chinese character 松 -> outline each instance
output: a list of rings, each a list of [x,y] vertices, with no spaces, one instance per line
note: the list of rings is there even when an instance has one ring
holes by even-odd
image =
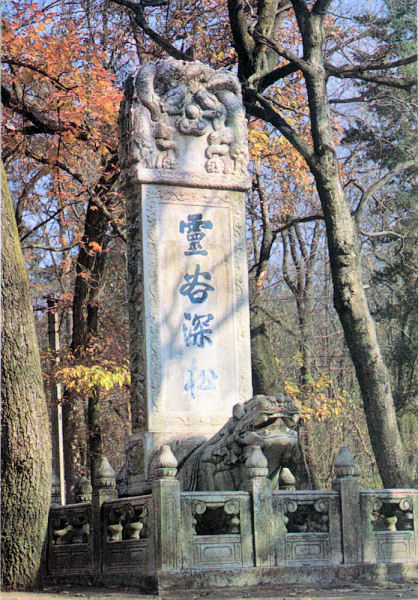
[[[196,398],[195,390],[206,391],[216,389],[216,381],[219,377],[213,369],[198,369],[196,365],[196,360],[192,359],[191,368],[187,370],[187,379],[183,389],[190,392],[192,399]]]

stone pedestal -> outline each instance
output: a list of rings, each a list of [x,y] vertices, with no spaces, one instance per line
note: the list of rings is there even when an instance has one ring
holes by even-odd
[[[127,198],[129,303],[130,308],[132,433],[127,449],[128,490],[130,494],[139,494],[150,485],[148,466],[155,451],[167,441],[195,436],[211,436],[229,419],[234,404],[247,400],[252,396],[251,379],[244,195],[250,184],[246,169],[248,157],[245,121],[238,80],[226,70],[214,71],[200,63],[161,60],[146,65],[127,81],[120,119],[120,145],[123,187]]]

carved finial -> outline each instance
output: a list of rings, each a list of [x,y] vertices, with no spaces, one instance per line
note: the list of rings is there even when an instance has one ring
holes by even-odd
[[[248,184],[247,165],[249,161],[245,115],[242,103],[241,88],[236,75],[224,69],[213,70],[199,61],[187,62],[169,59],[146,63],[127,81],[119,119],[121,140],[120,149],[120,159],[123,170],[135,165],[139,168],[141,181],[148,180],[151,176],[161,181],[198,181],[203,177],[205,181],[223,187],[228,179],[245,188]],[[194,156],[190,162],[188,156]]]
[[[75,486],[75,490],[76,500],[77,503],[82,503],[91,502],[92,498],[92,488],[91,484],[89,480],[86,476],[81,476],[83,477],[79,478]]]
[[[155,470],[156,478],[158,479],[175,478],[177,471],[177,461],[169,445],[163,445],[158,452],[156,456],[156,466]]]
[[[279,478],[279,489],[282,490],[295,490],[296,488],[296,480],[295,478],[289,469],[285,467],[281,470]]]
[[[107,488],[114,489],[116,486],[116,478],[114,469],[111,466],[106,456],[103,455],[98,458],[96,467],[94,485],[95,489],[102,488]]]
[[[340,450],[334,462],[334,468],[335,474],[337,478],[350,477],[358,477],[360,471],[359,467],[355,462],[349,449],[348,445],[343,445]]]
[[[51,505],[60,505],[61,503],[60,488],[60,481],[54,470],[55,469],[52,469],[51,480]]]
[[[260,446],[255,445],[250,447],[248,451],[248,455],[245,464],[247,470],[248,476],[250,479],[266,477],[268,476],[268,462],[261,449]]]

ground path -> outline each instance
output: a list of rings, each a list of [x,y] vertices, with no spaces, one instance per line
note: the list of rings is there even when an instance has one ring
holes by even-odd
[[[194,591],[178,593],[161,593],[157,595],[144,594],[132,589],[110,588],[86,588],[66,587],[48,588],[42,592],[2,592],[0,600],[158,600],[227,600],[231,599],[260,600],[412,600],[418,600],[418,586],[411,584],[391,584],[382,585],[368,585],[354,584],[322,590],[315,589],[311,586],[298,586],[292,585],[266,588],[262,590],[244,588],[233,591],[228,590]]]

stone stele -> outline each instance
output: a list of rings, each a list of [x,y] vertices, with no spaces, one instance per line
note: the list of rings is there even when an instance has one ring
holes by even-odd
[[[141,493],[149,484],[148,467],[151,454],[163,444],[174,439],[213,435],[229,419],[234,405],[252,397],[250,357],[249,321],[244,195],[249,188],[247,130],[239,83],[235,76],[227,70],[214,70],[199,62],[186,62],[169,59],[147,63],[127,80],[120,115],[120,154],[122,170],[121,181],[127,201],[128,241],[128,282],[131,346],[131,391],[132,433],[127,445],[127,477],[129,494]]]

